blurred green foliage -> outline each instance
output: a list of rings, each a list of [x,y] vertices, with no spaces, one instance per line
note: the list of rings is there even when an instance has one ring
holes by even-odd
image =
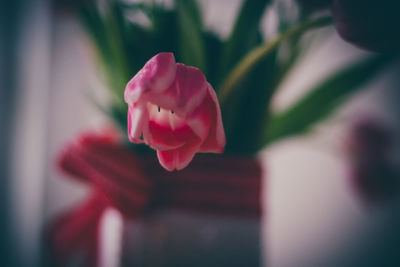
[[[265,145],[286,137],[301,134],[308,131],[311,126],[327,117],[349,97],[363,88],[363,86],[373,79],[387,64],[393,61],[396,57],[385,55],[375,55],[352,64],[334,74],[315,86],[309,93],[304,96],[295,104],[283,112],[276,114],[271,114],[264,134],[263,145]]]
[[[160,52],[173,52],[177,62],[197,67],[204,73],[217,92],[223,84],[235,74],[232,70],[241,64],[246,66],[242,79],[235,83],[221,105],[227,140],[225,153],[236,154],[254,154],[267,144],[291,135],[304,133],[313,124],[329,115],[349,96],[376,75],[388,60],[378,56],[356,64],[334,75],[315,87],[312,91],[292,107],[280,114],[271,114],[269,106],[272,97],[281,82],[303,52],[307,47],[301,45],[302,35],[314,26],[325,26],[331,22],[329,18],[313,24],[312,18],[300,16],[290,23],[283,18],[279,18],[277,28],[287,31],[278,34],[277,39],[265,40],[260,32],[260,22],[273,1],[265,0],[256,1],[248,0],[243,1],[232,30],[228,38],[223,39],[203,27],[202,12],[195,0],[175,0],[172,9],[154,1],[138,3],[128,3],[116,0],[109,0],[101,7],[94,1],[82,1],[78,9],[79,18],[92,40],[98,55],[98,59],[104,71],[104,78],[114,96],[112,105],[107,108],[109,115],[126,131],[127,107],[123,100],[123,94],[126,84],[142,67],[151,57]],[[134,21],[130,17],[140,14],[148,19],[148,26]],[[249,66],[242,63],[252,54],[257,56],[256,60],[251,61]],[[287,56],[283,58],[278,56],[282,46],[286,47]],[[258,49],[268,49],[262,53],[253,53]],[[141,150],[141,145],[135,148]]]

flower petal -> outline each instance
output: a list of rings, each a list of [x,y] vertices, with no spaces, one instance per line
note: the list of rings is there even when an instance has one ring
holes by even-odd
[[[178,158],[176,162],[176,168],[177,170],[181,170],[185,168],[192,160],[194,156],[199,150],[201,143],[200,139],[196,138],[196,136],[192,134],[191,139],[191,140],[184,145],[180,147],[177,149],[178,153]]]
[[[194,67],[186,66],[180,63],[177,63],[176,76],[176,90],[178,99],[176,111],[179,116],[185,117],[191,112],[198,106],[202,103],[207,93],[207,83],[205,77],[202,72],[198,69]]]
[[[169,126],[160,124],[155,121],[150,121],[149,124],[149,130],[150,136],[149,140],[148,145],[154,149],[159,150],[168,150],[177,148],[185,144],[185,141],[181,140],[178,140],[174,134],[174,132]]]
[[[148,116],[146,111],[144,107],[140,105],[136,104],[133,106],[129,106],[128,113],[128,136],[130,141],[136,143],[143,143],[142,134],[143,138],[148,131]]]
[[[171,53],[159,53],[148,61],[144,66],[128,83],[125,90],[125,100],[128,104],[132,105],[139,100],[143,93],[150,92],[160,93],[170,87],[174,80],[176,75],[176,65],[174,55]]]
[[[206,139],[200,148],[200,152],[207,152],[222,153],[224,149],[226,142],[225,134],[223,126],[221,113],[218,101],[218,99],[214,90],[210,84],[208,84],[208,97],[206,97],[206,101],[207,101],[211,111],[212,111],[212,117],[211,115],[212,120],[208,137]]]
[[[157,156],[161,165],[166,169],[166,170],[171,171],[175,170],[176,166],[176,162],[178,157],[178,151],[176,150],[157,150]]]
[[[175,169],[180,170],[186,167],[190,162],[198,151],[201,144],[202,143],[200,138],[198,138],[188,126],[186,126],[179,129],[175,130],[175,135],[178,139],[186,141],[185,144],[175,149],[167,150],[158,150],[157,153],[161,165],[168,170],[171,171]]]
[[[170,86],[169,87],[169,88],[163,91],[162,94],[152,92],[147,95],[147,99],[144,100],[147,101],[152,104],[156,106],[158,106],[168,110],[174,110],[177,106],[179,99],[176,83],[175,79]]]
[[[208,137],[211,124],[212,124],[213,120],[212,116],[213,116],[212,108],[213,108],[210,104],[209,106],[210,101],[205,100],[210,97],[206,95],[206,97],[203,101],[191,114],[187,116],[186,121],[186,123],[201,140],[203,141]]]

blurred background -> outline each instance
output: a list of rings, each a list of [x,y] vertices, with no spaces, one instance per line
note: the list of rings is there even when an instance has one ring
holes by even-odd
[[[80,201],[87,193],[87,187],[63,178],[55,163],[60,151],[67,142],[88,129],[100,129],[111,122],[90,100],[91,88],[96,88],[96,96],[102,101],[107,101],[104,85],[99,77],[87,36],[69,10],[54,10],[54,3],[43,0],[16,0],[1,4],[0,47],[1,76],[0,115],[0,218],[1,266],[42,266],[43,230],[51,218]],[[389,183],[388,197],[376,197],[374,191],[359,185],[351,170],[348,148],[356,124],[365,119],[384,132],[382,139],[390,141],[390,158],[398,175],[400,163],[400,127],[399,123],[400,105],[400,64],[397,62],[368,84],[368,88],[346,102],[332,117],[315,127],[308,135],[292,138],[276,143],[261,153],[265,170],[263,200],[265,212],[262,222],[262,250],[264,266],[279,267],[324,266],[399,266],[398,246],[400,239],[400,208],[398,183]],[[323,29],[323,41],[315,42],[282,85],[273,102],[274,109],[282,110],[301,97],[317,81],[367,53],[341,40],[333,28]],[[241,4],[241,0],[199,0],[206,27],[224,37],[229,34],[236,14]],[[268,31],[268,21],[263,19],[263,30]]]

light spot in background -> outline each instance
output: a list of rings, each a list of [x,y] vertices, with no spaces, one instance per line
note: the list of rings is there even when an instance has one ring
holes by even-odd
[[[203,19],[205,27],[216,33],[223,38],[227,38],[232,30],[235,20],[237,14],[241,5],[242,1],[238,0],[201,0],[203,1],[198,1],[203,12]]]
[[[104,213],[102,217],[99,229],[100,229],[100,239],[99,258],[100,267],[116,267],[120,266],[121,248],[122,244],[123,222],[123,218],[120,212],[112,208],[108,208]]]

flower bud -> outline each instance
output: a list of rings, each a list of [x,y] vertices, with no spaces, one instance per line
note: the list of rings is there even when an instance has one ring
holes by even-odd
[[[161,166],[170,171],[184,169],[190,162],[196,153],[222,153],[226,142],[218,100],[215,92],[199,69],[175,62],[173,53],[159,53],[149,60],[141,70],[128,82],[125,92],[125,100],[129,106],[128,115],[128,135],[131,142],[138,143],[144,143],[156,150]]]

